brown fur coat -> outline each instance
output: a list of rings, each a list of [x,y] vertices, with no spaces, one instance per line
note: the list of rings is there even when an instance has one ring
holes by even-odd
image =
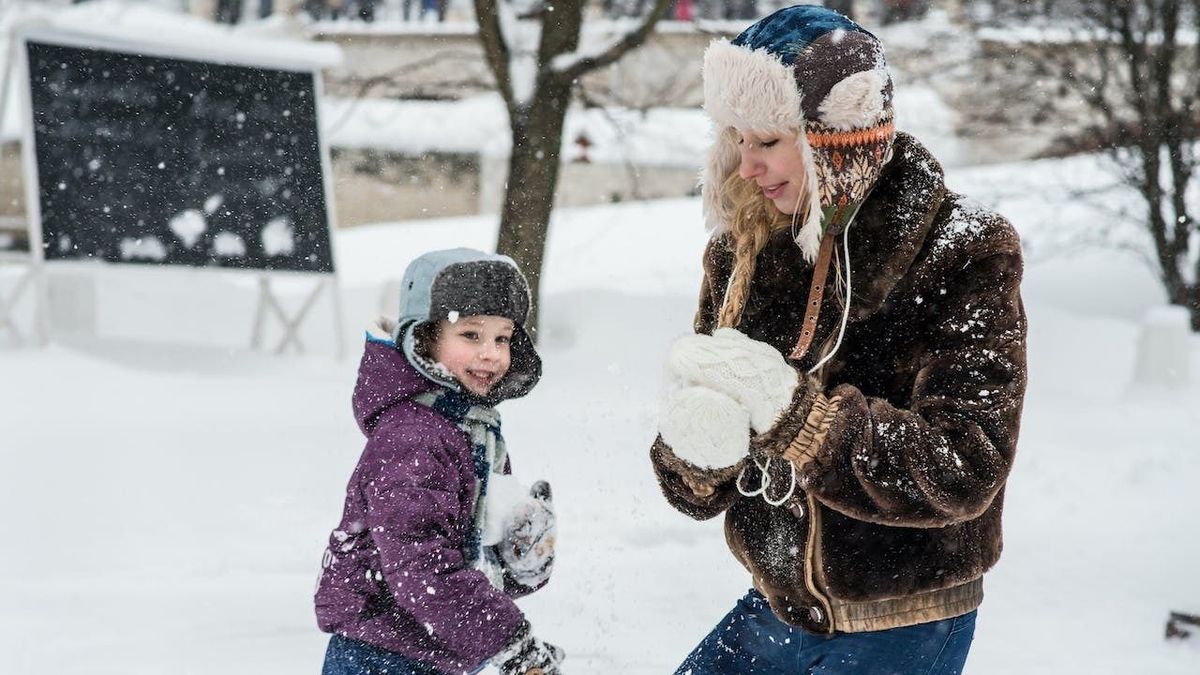
[[[940,165],[910,136],[898,134],[893,158],[850,230],[852,299],[844,343],[819,374],[826,395],[840,398],[830,418],[828,434],[799,471],[799,489],[787,508],[770,506],[760,497],[743,497],[728,480],[707,497],[697,496],[681,479],[680,464],[660,438],[650,451],[666,499],[679,510],[699,520],[725,513],[726,541],[783,620],[817,631],[874,630],[953,616],[973,609],[981,598],[979,579],[1000,557],[1004,485],[1014,458],[1026,379],[1025,316],[1019,293],[1022,265],[1019,239],[1005,219],[945,189]],[[813,270],[783,230],[761,252],[739,330],[788,354],[799,332]],[[717,235],[707,247],[696,332],[712,333],[734,259],[727,235]],[[843,308],[831,272],[814,346],[800,367],[814,364],[837,331]],[[787,485],[788,474],[773,475],[775,485]],[[745,483],[758,485],[753,464]]]

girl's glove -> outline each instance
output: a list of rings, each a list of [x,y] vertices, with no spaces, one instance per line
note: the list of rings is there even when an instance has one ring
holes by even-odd
[[[556,536],[556,521],[549,484],[543,480],[534,483],[525,499],[517,503],[504,519],[503,537],[497,544],[498,553],[509,575],[516,583],[529,588],[536,588],[548,580],[554,563]]]
[[[491,664],[497,668],[502,675],[562,675],[561,665],[566,656],[561,648],[534,637],[529,624],[526,620],[509,644],[491,659]]]
[[[678,339],[668,353],[667,374],[686,385],[695,385],[707,388],[728,396],[745,408],[749,416],[749,422],[756,432],[763,433],[771,428],[791,403],[800,378],[797,372],[776,349],[766,343],[753,340],[733,328],[719,328],[711,336],[697,334]]]

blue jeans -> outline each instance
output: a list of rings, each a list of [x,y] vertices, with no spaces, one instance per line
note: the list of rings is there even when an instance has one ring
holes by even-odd
[[[816,634],[789,625],[776,618],[764,596],[752,589],[683,662],[675,675],[959,675],[962,671],[974,634],[976,611],[945,620],[893,629],[861,633]]]
[[[401,655],[363,642],[338,635],[332,635],[328,646],[321,675],[440,675],[437,670],[426,664],[412,660]]]

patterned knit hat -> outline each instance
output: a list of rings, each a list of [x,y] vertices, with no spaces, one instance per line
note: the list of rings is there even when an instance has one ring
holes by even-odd
[[[807,168],[811,202],[796,241],[809,261],[815,260],[823,235],[840,233],[849,224],[890,158],[894,132],[892,101],[893,86],[880,41],[875,36],[841,14],[819,6],[800,5],[782,9],[754,23],[732,41],[716,40],[706,49],[703,68],[705,108],[718,127],[716,140],[710,149],[701,180],[706,225],[715,232],[728,230],[733,203],[721,190],[726,178],[739,167],[738,132],[762,134],[795,133]]]

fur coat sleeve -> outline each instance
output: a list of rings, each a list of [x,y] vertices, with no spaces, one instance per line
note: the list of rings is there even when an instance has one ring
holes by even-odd
[[[916,375],[904,405],[869,396],[852,384],[835,385],[828,394],[839,401],[830,418],[826,437],[800,471],[800,485],[826,506],[858,520],[903,527],[940,527],[974,519],[987,510],[1007,479],[1014,455],[1025,386],[1025,316],[1019,292],[1022,264],[1015,234],[998,238],[1001,244],[955,265],[957,272],[937,276],[936,302],[923,322],[919,347],[909,357]]]
[[[697,495],[681,478],[687,470],[675,456],[669,446],[659,436],[652,445],[650,453],[651,462],[662,490],[669,504],[681,512],[697,520],[707,520],[719,515],[731,506],[737,499],[739,494],[734,484],[735,478],[723,481],[713,486],[713,493],[706,496]]]

